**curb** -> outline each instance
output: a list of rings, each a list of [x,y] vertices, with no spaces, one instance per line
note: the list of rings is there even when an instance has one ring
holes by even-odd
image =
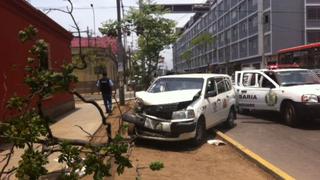
[[[236,141],[225,134],[219,131],[216,131],[216,134],[220,137],[227,142],[242,154],[250,160],[252,161],[264,170],[272,175],[278,179],[292,180],[296,179],[294,178],[279,168],[275,166],[269,162],[253,152]]]

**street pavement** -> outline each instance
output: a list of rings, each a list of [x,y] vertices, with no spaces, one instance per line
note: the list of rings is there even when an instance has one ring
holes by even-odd
[[[235,128],[225,131],[226,134],[265,159],[297,179],[310,180],[314,180],[319,179],[320,175],[320,122],[307,122],[298,128],[289,127],[281,123],[279,114],[272,112],[253,112],[248,115],[238,115],[237,124]]]

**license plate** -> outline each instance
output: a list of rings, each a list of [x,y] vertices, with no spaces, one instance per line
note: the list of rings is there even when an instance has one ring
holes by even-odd
[[[145,127],[153,130],[162,130],[162,125],[159,121],[155,121],[149,118],[146,118],[144,125]]]

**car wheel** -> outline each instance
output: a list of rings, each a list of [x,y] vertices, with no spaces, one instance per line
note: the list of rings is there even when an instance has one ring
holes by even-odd
[[[194,146],[198,146],[202,144],[204,142],[206,135],[206,131],[205,122],[203,118],[200,118],[197,123],[196,130],[196,134],[194,138],[192,139],[192,143]]]
[[[286,124],[293,127],[298,125],[299,121],[298,120],[298,115],[295,107],[293,103],[287,102],[289,103],[286,103],[282,113],[283,117],[284,120]]]
[[[229,112],[227,120],[224,122],[225,127],[229,129],[233,128],[235,125],[236,113],[234,109],[235,108],[231,108]]]

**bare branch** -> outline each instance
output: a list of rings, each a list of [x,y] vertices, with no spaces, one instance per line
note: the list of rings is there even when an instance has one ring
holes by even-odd
[[[10,150],[9,155],[7,156],[5,165],[3,167],[0,172],[0,179],[1,177],[8,165],[14,152],[14,146],[12,146]]]
[[[87,64],[85,60],[84,61],[85,55],[82,54],[81,36],[81,33],[80,28],[75,19],[73,15],[73,8],[74,10],[73,3],[72,4],[71,0],[67,0],[70,6],[70,9],[67,5],[66,9],[68,10],[64,10],[55,8],[48,9],[51,11],[53,10],[62,12],[70,15],[71,18],[75,26],[74,28],[76,29],[78,35],[77,36],[77,37],[79,41],[79,55],[81,62],[81,66],[79,66],[75,65],[74,68],[80,70],[85,69],[87,66]]]
[[[54,8],[49,8],[48,10],[47,8],[47,13],[51,12],[52,11],[57,11],[65,13],[69,13],[69,12],[62,9]]]
[[[91,138],[94,137],[92,134],[85,130],[80,126],[78,125],[74,125],[83,131],[85,133]]]
[[[101,117],[102,124],[107,126],[107,134],[108,138],[112,139],[111,134],[111,124],[107,122],[107,119],[103,112],[103,111],[99,105],[93,100],[87,100],[79,93],[73,90],[69,92],[75,95],[84,102],[87,103],[91,104],[95,106],[99,112]]]

